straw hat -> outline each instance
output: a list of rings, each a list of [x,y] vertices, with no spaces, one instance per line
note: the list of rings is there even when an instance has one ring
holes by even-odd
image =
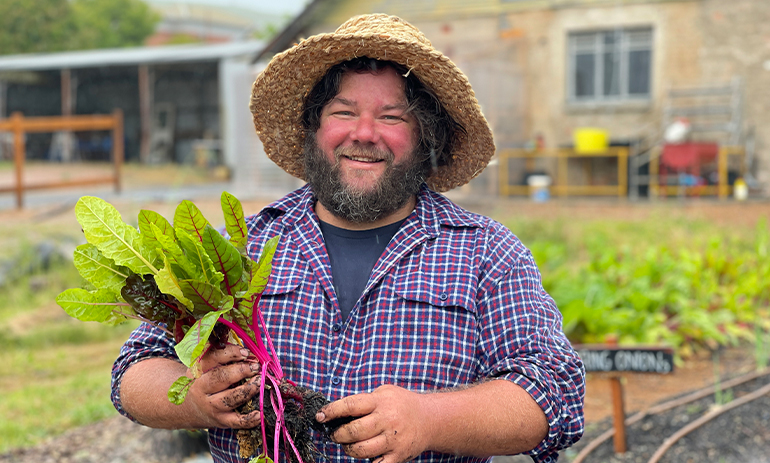
[[[434,92],[447,110],[465,129],[466,133],[459,133],[450,164],[441,167],[426,181],[433,190],[443,192],[467,183],[484,169],[495,152],[491,131],[467,78],[448,57],[437,51],[418,29],[398,17],[381,14],[355,16],[343,24],[334,32],[311,36],[273,58],[253,84],[250,106],[255,126],[268,157],[289,174],[304,180],[303,153],[304,136],[301,118],[304,101],[313,87],[333,65],[358,57],[365,57],[396,62],[406,67]]]

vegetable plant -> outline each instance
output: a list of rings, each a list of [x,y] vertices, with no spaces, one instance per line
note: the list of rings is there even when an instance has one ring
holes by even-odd
[[[79,320],[115,325],[131,317],[158,326],[176,341],[175,349],[180,361],[189,368],[192,377],[182,376],[168,390],[170,402],[181,404],[195,379],[201,376],[200,360],[210,349],[224,348],[227,343],[235,343],[248,349],[261,367],[259,394],[237,410],[244,414],[258,409],[262,415],[259,428],[237,431],[241,456],[254,462],[271,462],[278,458],[281,451],[294,463],[310,462],[317,452],[310,438],[310,426],[322,431],[329,431],[314,420],[315,413],[329,401],[320,393],[298,386],[285,377],[258,304],[271,274],[271,262],[279,240],[278,235],[266,242],[257,261],[252,261],[246,252],[247,232],[242,204],[231,194],[223,192],[221,202],[227,236],[215,229],[191,201],[182,201],[175,210],[172,224],[157,212],[141,210],[138,217],[138,229],[125,223],[116,208],[100,198],[84,196],[78,201],[75,211],[87,241],[74,251],[74,265],[92,287],[66,289],[55,300],[69,315]]]

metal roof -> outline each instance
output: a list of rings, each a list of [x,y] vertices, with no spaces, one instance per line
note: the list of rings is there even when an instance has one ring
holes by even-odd
[[[185,62],[209,61],[240,56],[252,57],[264,48],[264,41],[244,41],[219,44],[207,44],[203,45],[195,44],[147,47],[104,49],[50,53],[11,55],[0,56],[0,71],[28,71],[85,68],[111,66],[124,66],[144,64],[174,63]]]

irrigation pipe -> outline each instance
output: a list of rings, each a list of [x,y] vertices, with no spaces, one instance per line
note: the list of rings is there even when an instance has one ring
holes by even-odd
[[[640,421],[647,416],[661,413],[682,405],[695,401],[713,394],[715,385],[712,385],[682,397],[668,401],[639,412],[625,420],[625,425],[630,426]],[[572,461],[572,463],[582,463],[589,454],[606,441],[613,437],[615,431],[614,426],[600,435],[584,447]],[[766,375],[770,374],[770,368],[764,368],[764,369],[731,379],[720,384],[721,389],[725,389],[733,387]]]
[[[679,430],[668,438],[663,443],[648,461],[648,463],[657,463],[663,455],[675,442],[699,427],[725,412],[750,402],[770,393],[770,383],[738,399],[732,401],[724,405],[714,409]]]

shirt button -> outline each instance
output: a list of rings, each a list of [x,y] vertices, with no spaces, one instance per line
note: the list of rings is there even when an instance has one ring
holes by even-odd
[[[341,325],[338,323],[336,323],[332,325],[332,330],[335,332],[339,332],[341,329]]]
[[[446,293],[442,293],[439,295],[439,299],[442,301],[446,301],[448,299],[448,295]]]
[[[341,384],[342,380],[340,377],[336,376],[331,379],[333,385],[337,385]]]

